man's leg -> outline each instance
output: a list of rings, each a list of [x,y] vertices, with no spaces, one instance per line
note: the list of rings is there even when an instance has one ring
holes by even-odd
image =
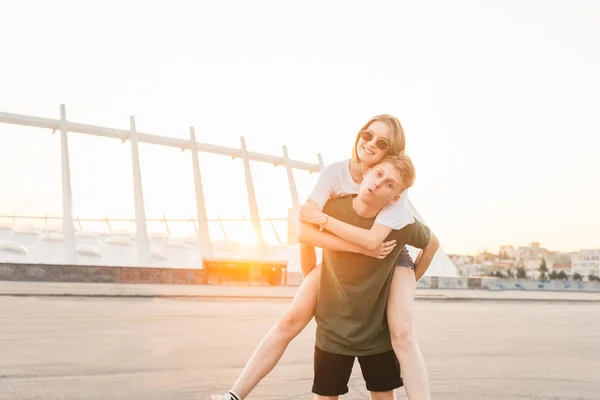
[[[369,392],[370,397],[368,398],[371,400],[396,400],[395,394],[394,391],[389,391],[385,392]]]
[[[429,379],[424,360],[416,339],[413,327],[413,313],[416,288],[415,274],[412,268],[397,266],[395,269],[388,300],[387,317],[390,329],[393,348],[401,367],[405,389],[410,400],[431,400]]]
[[[308,274],[298,289],[292,302],[285,312],[263,339],[249,360],[230,391],[236,395],[243,400],[277,364],[289,344],[305,327],[313,317],[315,313],[320,272],[319,266]]]
[[[393,350],[380,354],[358,357],[362,373],[366,383],[367,389],[370,393],[370,400],[395,400],[395,395],[394,390],[402,386],[403,382],[398,361]]]
[[[355,357],[351,356],[336,354],[324,351],[315,346],[314,349],[314,377],[312,391],[315,395],[314,399],[323,400],[337,400],[339,396],[347,393],[349,389],[347,385],[352,371]]]

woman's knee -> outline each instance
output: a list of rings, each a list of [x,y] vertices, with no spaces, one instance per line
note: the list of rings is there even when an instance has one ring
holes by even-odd
[[[279,319],[275,326],[275,330],[279,333],[292,338],[299,334],[306,325],[302,316],[296,313],[292,312],[287,312]]]
[[[390,326],[390,329],[392,344],[395,348],[405,349],[413,345],[415,341],[413,328],[411,321],[401,321],[398,323],[394,324],[394,326]]]

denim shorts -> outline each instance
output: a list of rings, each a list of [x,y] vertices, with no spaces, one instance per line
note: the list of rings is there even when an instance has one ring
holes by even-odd
[[[405,246],[398,255],[396,259],[395,266],[398,267],[407,267],[413,270],[415,270],[416,267],[414,262],[409,253],[407,248]]]

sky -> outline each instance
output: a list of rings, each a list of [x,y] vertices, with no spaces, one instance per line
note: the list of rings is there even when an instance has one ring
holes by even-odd
[[[600,247],[600,123],[597,116],[600,105],[600,3],[596,1],[403,1],[178,1],[160,2],[124,1],[82,2],[61,0],[52,2],[23,0],[5,5],[0,26],[0,111],[59,119],[60,104],[65,104],[70,121],[126,129],[134,115],[138,131],[187,139],[193,125],[199,141],[238,148],[243,135],[250,151],[281,155],[285,143],[292,158],[315,163],[320,152],[326,164],[349,157],[356,131],[373,115],[390,112],[401,120],[407,135],[407,150],[417,167],[417,181],[409,193],[412,201],[448,253],[473,253],[483,250],[496,251],[503,243],[521,247],[534,240],[552,250],[568,251]],[[61,216],[60,136],[45,130],[0,124],[0,214]],[[134,215],[130,143],[71,133],[69,139],[75,214],[83,218],[130,217]],[[196,214],[190,153],[143,144],[139,146],[147,217],[188,218]],[[200,159],[209,218],[249,216],[242,162],[201,152]],[[291,204],[284,168],[253,162],[252,169],[261,217],[285,217]],[[297,170],[295,174],[301,199],[305,199],[318,176]],[[231,224],[230,235],[241,241],[252,241],[250,227]],[[265,239],[275,241],[271,228],[265,224]],[[211,232],[216,239],[221,231],[212,223]],[[180,230],[192,229],[182,222]]]

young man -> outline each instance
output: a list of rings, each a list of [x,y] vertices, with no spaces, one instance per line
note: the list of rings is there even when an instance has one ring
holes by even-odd
[[[416,269],[425,272],[439,246],[439,242],[426,226],[416,220],[400,230],[393,230],[385,240],[396,240],[396,247],[385,259],[378,259],[360,254],[324,249],[315,319],[317,324],[315,344],[313,392],[317,399],[335,399],[349,391],[347,386],[355,358],[357,357],[372,400],[383,400],[394,399],[394,390],[402,385],[399,365],[392,347],[386,312],[389,290],[394,272],[394,261],[406,244],[423,250],[416,261]],[[385,159],[366,172],[357,195],[329,200],[323,211],[324,215],[369,230],[381,208],[398,199],[398,196],[414,182],[414,168],[409,156],[402,155]],[[301,228],[299,238],[301,242],[311,244],[318,228],[306,225]],[[327,225],[326,217],[319,221],[319,226]]]
[[[322,246],[324,235],[329,238],[331,247],[339,251],[324,250],[323,265],[318,276],[314,270],[305,279],[321,279],[318,295],[305,289],[316,285],[302,285],[291,306],[297,303],[304,305],[295,307],[306,311],[296,313],[292,321],[286,312],[261,344],[251,359],[270,357],[269,367],[274,366],[282,353],[275,352],[270,343],[287,343],[301,331],[315,314],[318,326],[315,354],[315,379],[313,391],[324,398],[336,398],[347,391],[347,384],[355,356],[359,357],[365,378],[373,399],[393,399],[393,389],[402,385],[397,359],[392,350],[386,315],[389,288],[394,272],[394,264],[399,252],[408,244],[423,249],[416,261],[417,279],[425,273],[439,245],[435,237],[427,228],[417,221],[397,231],[392,231],[386,241],[396,240],[396,247],[383,260],[360,254],[343,252],[347,247],[337,243],[342,240],[327,232],[321,232],[316,224],[327,225],[327,216],[367,229],[374,223],[376,216],[383,207],[399,198],[401,193],[413,184],[415,175],[412,163],[406,155],[383,160],[366,172],[357,195],[328,200],[323,213],[314,220],[315,225],[302,224],[299,233],[299,241],[309,245]],[[269,372],[263,369],[255,370],[251,361],[239,380],[241,386],[251,387]],[[224,395],[214,395],[213,399],[229,399],[238,400],[242,398],[234,390]]]

